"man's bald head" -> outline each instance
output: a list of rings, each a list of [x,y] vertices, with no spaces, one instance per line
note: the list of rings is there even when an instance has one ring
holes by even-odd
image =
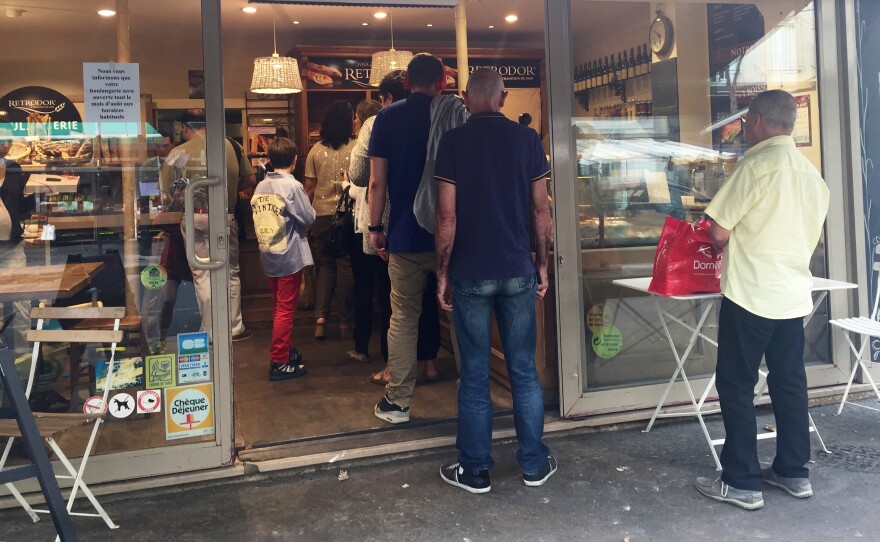
[[[465,94],[465,100],[471,113],[490,112],[499,112],[504,103],[507,93],[504,87],[503,78],[497,70],[486,68],[481,68],[474,71],[469,77]]]

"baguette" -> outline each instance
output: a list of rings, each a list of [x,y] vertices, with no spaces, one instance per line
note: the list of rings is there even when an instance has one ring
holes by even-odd
[[[341,79],[343,74],[337,69],[333,68],[329,66],[318,64],[311,62],[305,62],[305,69],[309,71],[327,76],[332,78]]]
[[[322,73],[315,72],[309,69],[303,69],[301,72],[303,77],[321,86],[328,86],[333,84],[333,79],[329,76]]]

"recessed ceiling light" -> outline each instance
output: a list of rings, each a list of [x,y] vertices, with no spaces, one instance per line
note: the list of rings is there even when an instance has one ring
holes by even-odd
[[[425,26],[429,27],[433,27],[433,24],[430,24],[430,23]]]
[[[387,13],[383,12],[377,12],[373,14],[376,19],[383,19],[387,17]]]
[[[296,25],[300,24],[300,21],[295,20],[293,21],[291,22]]]
[[[488,28],[490,29],[494,29],[495,27],[494,25],[490,25]]]
[[[368,26],[369,23],[365,22],[364,23],[363,21],[362,26]]]
[[[505,21],[509,23],[513,23],[517,21],[518,20],[518,16],[512,14],[505,17]]]
[[[242,10],[244,12],[250,14],[257,12],[257,8],[252,6],[246,6],[248,7],[243,7]]]
[[[105,17],[111,17],[116,15],[116,13],[114,10],[106,9],[102,9],[97,12],[100,16]]]

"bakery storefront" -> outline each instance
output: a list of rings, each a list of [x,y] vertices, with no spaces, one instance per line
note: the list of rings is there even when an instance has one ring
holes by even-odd
[[[85,477],[95,483],[139,479],[174,481],[244,473],[243,461],[265,470],[330,461],[334,455],[362,456],[450,444],[455,440],[456,376],[445,320],[441,318],[440,382],[417,385],[412,424],[388,428],[371,414],[382,392],[369,379],[382,366],[376,334],[371,342],[372,363],[360,364],[344,358],[351,346],[334,312],[327,321],[327,341],[314,340],[310,287],[303,289],[294,336],[310,367],[307,378],[269,383],[265,371],[271,324],[271,300],[249,216],[238,212],[240,237],[228,239],[227,213],[234,215],[225,178],[228,149],[257,170],[266,163],[266,145],[277,136],[292,137],[300,151],[298,178],[327,110],[338,100],[353,104],[378,97],[371,80],[375,53],[393,50],[434,53],[445,61],[449,92],[456,92],[473,68],[486,65],[501,71],[510,94],[504,113],[514,121],[527,112],[551,159],[555,231],[551,295],[536,304],[540,334],[536,358],[553,429],[575,426],[574,417],[595,424],[649,417],[677,364],[647,296],[621,290],[613,280],[651,275],[653,254],[666,216],[697,219],[746,150],[739,121],[755,93],[776,87],[792,92],[800,106],[795,138],[801,151],[822,171],[834,193],[826,229],[813,260],[813,275],[862,283],[864,259],[860,191],[853,189],[851,127],[843,119],[855,73],[838,72],[838,59],[852,53],[839,29],[854,3],[768,0],[754,2],[537,0],[386,2],[232,1],[142,2],[85,0],[68,4],[26,0],[6,9],[0,40],[7,53],[0,62],[0,141],[6,141],[6,178],[22,178],[21,240],[0,267],[3,314],[22,314],[37,304],[126,306],[125,337],[117,352],[111,398],[160,394],[162,409],[106,417]],[[90,345],[75,364],[68,344],[43,344],[35,369],[24,332],[36,322],[16,316],[4,336],[22,376],[35,375],[30,402],[36,411],[57,412],[93,409],[110,365],[107,345]],[[865,303],[867,289],[854,295],[831,294],[808,326],[806,360],[812,392],[823,394],[846,382],[851,366],[844,347],[824,323]],[[297,60],[301,89],[289,94],[253,93],[256,61],[275,52]],[[510,430],[511,397],[499,344],[493,351],[492,392],[499,431]],[[700,340],[690,354],[687,371],[693,385],[703,390],[714,368],[714,349]],[[238,297],[250,339],[234,342],[229,320]],[[694,326],[701,307],[681,305],[669,309],[679,321]],[[192,224],[207,252],[186,251],[185,224]],[[82,447],[89,432],[72,430],[59,437],[60,446]],[[181,122],[192,108],[207,112],[203,132]],[[182,156],[172,148],[195,136],[204,140]],[[229,250],[238,244],[240,281],[234,280]],[[669,398],[674,405],[688,401],[684,386],[674,386]],[[210,276],[210,285],[199,291],[193,286],[193,271]],[[173,176],[174,194],[161,189],[161,176]],[[715,334],[715,314],[708,314],[703,329]],[[673,334],[674,341],[686,347],[689,334]],[[185,186],[193,187],[193,202],[186,204]],[[200,412],[186,408],[197,395]],[[339,272],[338,289],[350,278]]]

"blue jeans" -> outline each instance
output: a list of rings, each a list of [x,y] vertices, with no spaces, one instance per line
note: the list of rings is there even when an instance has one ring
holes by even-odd
[[[494,467],[491,438],[493,415],[488,379],[493,311],[496,317],[502,341],[513,397],[515,428],[519,445],[516,455],[524,473],[533,474],[541,470],[550,451],[542,442],[544,419],[543,394],[535,367],[536,331],[535,301],[536,297],[536,276],[530,276],[496,280],[473,280],[452,278],[454,324],[461,356],[460,382],[458,400],[458,424],[457,445],[460,465],[470,473]]]

